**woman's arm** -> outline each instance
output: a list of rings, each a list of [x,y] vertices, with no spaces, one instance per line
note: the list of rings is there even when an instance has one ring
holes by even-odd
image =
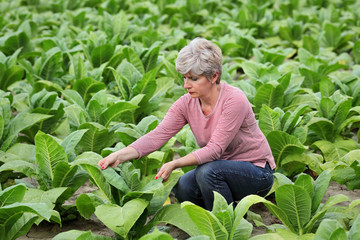
[[[181,168],[187,166],[197,165],[198,164],[196,159],[194,155],[191,153],[183,157],[169,162],[164,164],[160,169],[155,177],[156,180],[158,177],[162,177],[164,182],[168,180],[169,177],[173,170],[177,168]]]
[[[98,164],[101,168],[101,169],[105,169],[108,167],[115,167],[124,162],[127,161],[138,158],[139,155],[137,151],[132,147],[126,147],[122,149],[115,152],[100,160]]]

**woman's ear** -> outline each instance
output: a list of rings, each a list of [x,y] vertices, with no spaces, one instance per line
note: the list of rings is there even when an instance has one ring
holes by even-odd
[[[219,75],[219,71],[217,71],[213,76],[211,80],[211,83],[214,84],[216,83]]]

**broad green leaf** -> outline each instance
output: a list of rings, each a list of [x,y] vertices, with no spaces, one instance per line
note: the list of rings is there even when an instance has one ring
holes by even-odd
[[[321,150],[322,153],[326,162],[337,161],[339,161],[342,155],[341,154],[339,150],[336,146],[336,145],[328,141],[324,140],[319,140],[321,141],[315,141],[317,142],[313,143],[313,148],[315,147]]]
[[[304,112],[308,106],[305,104],[301,104],[296,108],[287,120],[284,125],[283,130],[283,131],[291,133],[295,127],[298,122],[300,117]]]
[[[166,71],[168,76],[174,79],[174,82],[181,86],[184,84],[183,78],[182,78],[181,74],[177,72],[174,66],[175,65],[171,63],[166,59],[164,59],[163,62]]]
[[[173,239],[169,233],[159,231],[158,228],[155,228],[152,232],[141,237],[140,240],[173,240]],[[206,238],[204,239],[208,239],[210,238]]]
[[[6,139],[3,143],[1,147],[1,150],[6,150],[12,143],[17,137],[18,133],[27,128],[32,126],[37,123],[46,119],[50,118],[52,116],[48,115],[35,113],[27,113],[23,112],[25,113],[20,113],[10,122],[8,130]]]
[[[108,108],[104,111],[102,113],[100,117],[100,123],[102,123],[106,128],[110,125],[112,121],[128,121],[133,120],[133,112],[139,107],[137,106],[127,102],[119,102],[115,104],[114,104]]]
[[[360,215],[358,215],[353,223],[351,228],[348,234],[348,239],[350,240],[354,240],[360,237]]]
[[[134,225],[142,214],[148,205],[149,204],[146,200],[138,198],[139,199],[134,199],[128,202],[122,207],[112,204],[104,204],[96,207],[95,214],[99,219],[101,221],[108,227],[123,238],[127,238],[130,230]]]
[[[23,202],[28,203],[44,203],[51,209],[55,208],[56,203],[59,203],[59,199],[62,195],[67,189],[66,187],[57,187],[59,188],[55,188],[45,191],[38,189],[31,188],[27,189],[27,190],[24,197]]]
[[[169,90],[174,86],[174,80],[173,78],[165,77],[160,77],[155,80],[156,82],[156,89],[153,95],[149,100],[149,102],[156,99],[164,96],[167,92]]]
[[[108,44],[104,44],[94,48],[91,52],[91,60],[94,67],[98,67],[102,64],[106,62],[111,58],[114,53],[114,49],[112,45]]]
[[[329,47],[336,49],[337,46],[340,40],[341,32],[340,28],[334,24],[329,22],[325,22],[325,23],[323,26],[323,31],[321,41],[322,46],[326,48]]]
[[[269,107],[267,105],[263,104],[260,111],[259,116],[259,126],[265,136],[270,132],[273,131],[277,131],[281,130],[280,118],[280,114],[274,111]]]
[[[149,71],[144,74],[141,80],[137,82],[130,97],[131,98],[139,94],[145,94],[145,96],[144,100],[146,100],[146,101],[152,97],[156,89],[156,80],[155,80],[158,69],[157,68]]]
[[[319,176],[315,181],[313,185],[314,187],[314,196],[312,199],[312,214],[314,214],[317,210],[325,194],[327,189],[329,186],[331,179],[331,175],[329,171],[327,170],[323,172],[319,175]]]
[[[22,217],[15,222],[7,232],[6,230],[6,235],[4,238],[4,239],[13,240],[17,239],[27,234],[35,222],[40,218],[39,216],[32,213],[23,213]],[[2,231],[0,226],[0,232]],[[1,237],[1,233],[0,235]]]
[[[334,231],[335,231],[339,228],[342,228],[341,224],[336,220],[332,219],[324,219],[320,224],[316,232],[314,240],[329,240]]]
[[[321,97],[320,104],[320,110],[319,108],[321,115],[325,118],[329,118],[330,116],[331,109],[333,108],[335,104],[334,103],[331,99],[327,97],[323,97],[322,99]]]
[[[276,216],[279,220],[281,220],[286,227],[292,231],[294,231],[294,227],[293,226],[290,222],[285,212],[277,206],[272,203],[264,198],[257,195],[249,195],[245,197],[238,203],[238,204],[235,209],[235,220],[233,224],[234,228],[230,234],[232,237],[235,233],[236,228],[240,222],[243,217],[250,207],[252,205],[259,203],[264,203],[267,208],[269,209],[272,214]]]
[[[229,239],[237,240],[237,239],[241,240],[240,239],[248,240],[251,235],[253,228],[252,224],[243,218],[242,218],[236,227],[235,225],[234,225],[230,233]]]
[[[130,189],[124,180],[115,170],[111,168],[108,168],[104,170],[103,169],[102,173],[108,183],[120,190],[121,192],[125,194],[131,191]]]
[[[304,147],[297,138],[288,134],[284,132],[276,131],[272,131],[267,135],[267,139],[269,143],[274,157],[277,165],[281,166],[281,160],[287,156],[291,154],[297,154],[295,153],[301,154],[305,149]]]
[[[54,47],[45,53],[43,57],[44,57],[41,67],[38,73],[39,76],[44,80],[52,80],[54,76],[54,75],[58,69],[57,70],[61,57],[61,51],[58,47]]]
[[[113,31],[114,35],[120,34],[119,35],[120,39],[123,40],[124,40],[127,34],[129,27],[129,22],[127,18],[127,14],[123,11],[121,11],[115,16],[114,17]]]
[[[130,84],[126,78],[122,77],[121,76],[114,68],[110,67],[107,68],[110,69],[114,77],[118,87],[119,87],[120,92],[122,96],[126,101],[129,100],[129,94],[130,96],[129,89]]]
[[[85,109],[84,101],[83,100],[81,96],[77,91],[71,89],[67,89],[63,91],[62,92],[62,93],[69,102],[72,103],[76,104],[83,109]]]
[[[83,217],[86,219],[90,219],[90,218],[95,211],[96,207],[101,204],[103,204],[103,202],[96,195],[92,194],[88,194],[82,193],[76,200],[76,205],[77,209],[81,215]]]
[[[183,208],[185,208],[186,211],[189,215],[193,222],[201,232],[202,235],[205,235],[210,237],[210,239],[226,239],[228,238],[228,234],[225,228],[213,214],[202,208],[198,206],[188,202],[185,202],[181,204]]]
[[[83,78],[85,79],[80,79],[76,81],[73,87],[73,89],[77,91],[82,97],[86,106],[87,102],[91,99],[92,96],[90,95],[99,91],[105,89],[105,87],[104,83],[97,81],[91,78]]]
[[[123,50],[123,52],[128,62],[132,64],[141,74],[145,73],[144,67],[142,62],[140,58],[132,48],[128,47],[124,47]]]
[[[59,162],[54,169],[54,178],[52,184],[52,188],[62,187],[66,187],[67,185],[74,176],[78,169],[78,166],[72,166],[72,167],[66,162]]]
[[[17,202],[10,205],[4,206],[0,208],[0,226],[1,224],[5,225],[5,227],[9,228],[20,218],[22,213],[28,212],[36,214],[46,219],[50,218],[51,214],[50,210],[45,203],[21,203]]]
[[[360,41],[358,41],[360,40],[356,41],[353,47],[352,52],[355,60],[357,64],[360,64]]]
[[[283,103],[283,99],[284,91],[281,85],[279,85],[275,87],[271,84],[265,84],[263,85],[257,89],[257,92],[254,98],[254,103],[258,110],[259,112],[261,107],[264,104],[268,106],[273,109],[273,108],[278,107],[282,107]]]
[[[299,68],[299,72],[300,72],[303,77],[304,75],[304,80],[302,86],[308,88],[309,88],[315,91],[318,91],[319,83],[320,83],[322,78],[320,73],[317,72],[305,67],[301,68]]]
[[[149,232],[152,227],[159,224],[160,223],[167,223],[175,226],[179,228],[184,231],[191,236],[196,236],[201,235],[200,231],[197,227],[192,221],[188,214],[184,208],[182,208],[180,204],[169,204],[171,205],[166,205],[159,210],[155,215],[153,219],[144,227],[140,233],[145,234]]]
[[[26,188],[24,185],[20,184],[19,185],[15,185],[7,188],[2,191],[0,191],[0,207],[1,207],[12,204],[17,202],[21,202],[25,194]]]
[[[314,55],[317,55],[319,53],[319,49],[320,47],[318,41],[315,40],[312,36],[306,35],[302,38],[303,43],[302,47]]]
[[[143,63],[145,72],[147,72],[155,68],[157,64],[158,56],[159,56],[160,46],[159,47],[160,42],[156,43],[153,44],[153,45],[147,52],[143,59]]]
[[[334,85],[329,78],[322,78],[320,82],[320,90],[322,98],[327,97],[331,97],[332,95],[335,91],[335,87]]]
[[[100,169],[97,165],[97,164],[102,157],[99,155],[95,153],[91,152],[87,152],[82,154],[75,159],[72,163],[72,164],[79,165],[89,174],[91,180],[99,189],[104,195],[105,196],[108,203],[114,202],[113,201],[113,200],[111,192],[111,187],[104,177],[101,170]]]
[[[79,125],[79,130],[82,129],[87,129],[78,145],[82,152],[89,151],[100,153],[103,148],[112,145],[115,140],[115,139],[112,133],[108,131],[109,130],[100,124],[91,122],[90,122]]]
[[[295,184],[296,185],[301,187],[308,193],[310,198],[311,198],[312,200],[314,191],[313,186],[312,179],[309,175],[303,174],[296,179]]]
[[[32,163],[22,160],[13,160],[3,164],[0,168],[0,172],[9,170],[19,172],[24,174],[29,177],[37,177],[39,173],[39,171],[37,167],[34,163]]]
[[[276,200],[278,207],[282,209],[286,214],[288,216],[289,220],[294,227],[296,231],[300,234],[304,233],[303,229],[306,223],[310,220],[311,214],[311,199],[309,195],[305,190],[305,189],[296,185],[283,185],[278,188],[275,192]]]
[[[315,117],[311,119],[311,120],[308,124],[308,128],[320,137],[321,139],[331,141],[334,139],[334,126],[333,122],[327,119]]]
[[[112,240],[113,238],[106,236],[95,234],[90,231],[70,230],[68,231],[57,234],[54,238],[51,239],[56,240],[66,240],[70,239],[75,240]]]
[[[75,150],[75,148],[82,138],[83,136],[87,131],[86,129],[82,130],[78,130],[73,132],[69,135],[62,141],[61,145],[65,151],[68,156]]]
[[[15,65],[7,69],[6,70],[2,78],[0,78],[0,89],[5,90],[12,84],[23,79],[25,72],[23,68],[17,65]]]
[[[82,124],[86,123],[88,118],[89,118],[87,114],[84,110],[84,109],[77,105],[77,104],[73,104],[64,108],[65,114],[68,120],[70,125],[75,127],[76,128],[77,128]]]
[[[333,196],[329,197],[323,206],[319,209],[307,224],[305,228],[305,232],[311,232],[312,229],[316,221],[322,217],[323,217],[327,210],[331,207],[339,203],[347,201],[350,201],[349,197],[342,194],[340,194]]]
[[[336,112],[334,116],[333,121],[335,129],[337,129],[345,120],[348,114],[350,109],[351,109],[352,102],[351,98],[349,98],[346,100],[341,102],[341,103],[336,110]]]
[[[59,162],[68,162],[67,156],[64,149],[50,136],[40,131],[35,135],[35,149],[37,162],[39,169],[40,173],[44,174],[50,181],[54,180],[54,170],[56,166]]]

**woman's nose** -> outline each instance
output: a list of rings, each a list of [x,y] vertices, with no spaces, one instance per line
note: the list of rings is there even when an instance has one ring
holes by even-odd
[[[189,82],[185,77],[184,82],[184,88],[186,89],[190,88],[190,86]]]

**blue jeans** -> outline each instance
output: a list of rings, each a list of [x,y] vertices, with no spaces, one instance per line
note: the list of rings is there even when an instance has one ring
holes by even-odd
[[[208,210],[212,210],[214,198],[213,190],[219,193],[226,199],[228,204],[241,199],[250,194],[256,194],[260,196],[265,196],[270,190],[272,186],[274,178],[273,174],[274,170],[271,169],[268,163],[264,169],[249,162],[226,160],[218,160],[199,165],[194,169],[182,175],[174,188],[175,196],[179,202],[189,201]]]

